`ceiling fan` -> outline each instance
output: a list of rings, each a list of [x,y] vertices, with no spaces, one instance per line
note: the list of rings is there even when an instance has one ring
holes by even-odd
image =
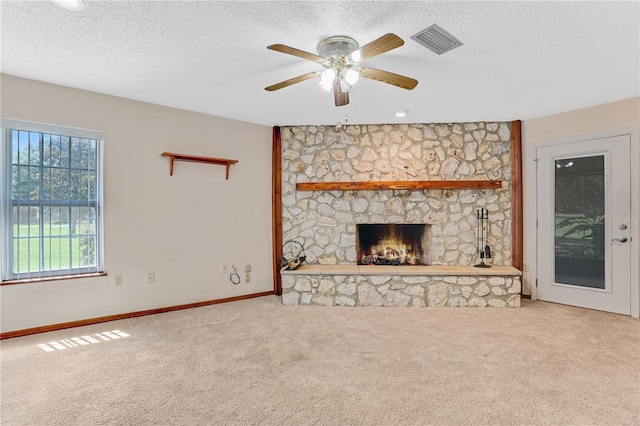
[[[349,103],[349,91],[360,77],[368,78],[409,90],[413,89],[418,84],[417,80],[387,71],[359,66],[361,62],[401,46],[405,42],[395,34],[388,33],[361,47],[353,38],[345,36],[334,36],[323,39],[318,46],[318,55],[281,44],[275,44],[267,46],[268,49],[295,56],[318,63],[325,67],[324,71],[317,71],[304,74],[275,84],[264,88],[268,91],[273,91],[320,76],[321,77],[320,86],[327,91],[333,89],[335,106],[343,106]]]

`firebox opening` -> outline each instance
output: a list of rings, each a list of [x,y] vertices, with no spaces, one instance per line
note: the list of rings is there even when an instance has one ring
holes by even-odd
[[[428,233],[429,227],[425,224],[357,224],[356,231],[357,263],[361,265],[428,265]]]

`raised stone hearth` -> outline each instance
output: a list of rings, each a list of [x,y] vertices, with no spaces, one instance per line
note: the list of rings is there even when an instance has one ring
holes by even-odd
[[[304,265],[294,271],[282,271],[283,301],[285,305],[362,306],[446,307],[520,307],[521,272],[510,266],[495,266],[491,268],[476,268],[472,266],[418,266],[398,267],[390,266]]]

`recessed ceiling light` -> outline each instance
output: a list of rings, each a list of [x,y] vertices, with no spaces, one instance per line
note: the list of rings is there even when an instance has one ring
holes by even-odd
[[[406,110],[400,110],[395,113],[395,116],[400,118],[402,117],[406,117],[410,111],[405,109]]]
[[[85,4],[83,0],[51,0],[52,2],[61,7],[65,9],[72,10],[82,10],[85,8]]]

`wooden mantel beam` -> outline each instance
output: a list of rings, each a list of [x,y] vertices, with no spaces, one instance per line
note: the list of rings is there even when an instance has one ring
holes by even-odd
[[[432,189],[496,189],[502,187],[502,181],[494,180],[462,180],[444,181],[383,181],[361,182],[301,182],[296,184],[296,190],[301,191],[322,191],[345,190],[409,190]]]

